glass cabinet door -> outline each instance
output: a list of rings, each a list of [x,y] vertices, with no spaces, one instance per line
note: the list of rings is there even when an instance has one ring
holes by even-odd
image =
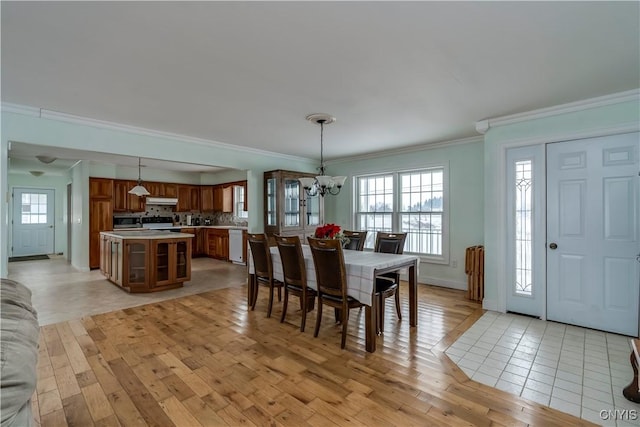
[[[169,254],[170,246],[171,242],[164,241],[160,241],[156,243],[155,257],[155,261],[156,285],[157,283],[169,280]]]
[[[187,255],[187,249],[188,241],[179,241],[174,244],[176,248],[175,279],[182,279],[188,277]]]
[[[266,226],[277,226],[277,206],[276,202],[277,196],[277,178],[269,178],[266,182],[266,204],[265,208],[266,212]]]
[[[148,245],[147,241],[136,242],[134,241],[126,241],[127,267],[128,267],[126,272],[129,285],[141,284],[142,285],[146,284],[147,276],[147,259]]]
[[[284,213],[283,223],[284,227],[300,227],[300,193],[301,187],[298,179],[284,179]]]

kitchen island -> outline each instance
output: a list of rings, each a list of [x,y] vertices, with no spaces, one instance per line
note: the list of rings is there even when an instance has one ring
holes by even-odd
[[[178,232],[140,229],[138,230],[119,230],[100,232],[100,271],[114,284],[131,293],[144,293],[160,291],[182,287],[184,282],[191,279],[191,241],[193,234]]]

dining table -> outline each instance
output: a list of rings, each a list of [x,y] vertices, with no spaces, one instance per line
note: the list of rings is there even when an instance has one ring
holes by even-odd
[[[377,332],[376,323],[376,308],[374,303],[375,283],[375,277],[386,273],[407,270],[408,274],[409,302],[409,321],[410,327],[417,327],[418,320],[417,287],[417,281],[420,258],[416,255],[404,254],[394,254],[343,249],[347,282],[347,294],[365,305],[365,346],[367,352],[375,352]],[[302,244],[302,250],[306,268],[307,286],[317,291],[317,285],[315,268],[310,247]],[[270,251],[273,268],[273,276],[275,280],[283,281],[283,269],[279,251],[277,246],[271,246]],[[249,253],[248,260],[249,286],[248,295],[252,295],[252,286],[257,286],[252,277],[254,271],[252,258]]]

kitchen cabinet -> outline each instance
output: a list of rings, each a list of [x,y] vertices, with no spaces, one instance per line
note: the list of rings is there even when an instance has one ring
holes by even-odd
[[[207,229],[207,255],[212,258],[228,261],[229,257],[229,234],[227,229]]]
[[[201,212],[213,212],[214,208],[214,190],[213,186],[206,185],[204,186],[200,186],[200,208]]]
[[[113,198],[113,179],[101,178],[95,178],[91,177],[89,181],[89,198]]]
[[[190,264],[191,260],[191,242],[186,239],[165,239],[151,240],[152,244],[151,254],[152,258],[151,267],[151,271],[153,276],[149,286],[151,288],[164,288],[179,283],[190,280],[191,270]]]
[[[113,210],[115,212],[145,212],[145,199],[146,198],[127,193],[130,189],[137,185],[137,181],[123,180],[114,180],[114,192],[113,203],[114,201]]]
[[[200,211],[200,187],[195,185],[191,185],[193,186],[190,186],[190,206],[191,204],[190,210],[193,211]]]
[[[200,211],[200,187],[193,185],[177,185],[178,193],[178,203],[176,206],[176,212],[183,212]]]
[[[213,193],[213,210],[215,211],[224,212],[228,213],[233,212],[233,186],[229,185],[218,185],[214,186]]]
[[[144,181],[143,184],[150,194],[149,197],[161,197],[174,198],[178,197],[178,186],[177,184],[161,182]]]
[[[89,265],[90,268],[99,268],[101,260],[100,253],[101,248],[100,233],[102,231],[112,230],[113,225],[113,179],[91,178],[89,180]]]
[[[319,195],[313,196],[307,196],[298,179],[302,177],[314,177],[313,174],[281,170],[264,172],[264,223],[265,233],[269,236],[276,234],[288,236],[297,235],[305,243],[307,237],[314,235],[316,227],[324,223],[324,208],[323,199]]]
[[[191,241],[191,251],[192,257],[194,257],[199,254],[198,253],[197,240],[198,231],[194,228],[182,228],[181,231],[183,233],[193,234],[194,236]]]
[[[208,233],[207,229],[198,229],[196,236],[196,255],[200,256],[201,255],[207,255],[207,249],[208,243],[207,241],[208,237]]]

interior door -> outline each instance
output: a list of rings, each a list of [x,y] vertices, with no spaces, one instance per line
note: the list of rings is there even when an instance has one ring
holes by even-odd
[[[634,336],[638,335],[638,313],[640,293],[640,265],[636,259],[640,252],[639,219],[639,168],[640,134],[634,133],[551,144],[547,145],[547,318],[551,320]]]
[[[12,251],[12,257],[45,254],[54,253],[54,197],[55,193],[53,189],[18,188],[14,188],[13,195]]]

